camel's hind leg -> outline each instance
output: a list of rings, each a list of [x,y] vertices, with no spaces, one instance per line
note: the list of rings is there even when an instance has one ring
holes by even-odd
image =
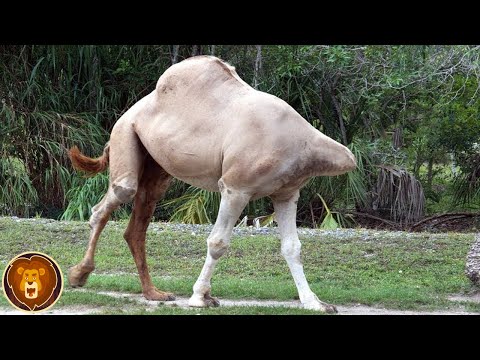
[[[175,300],[173,294],[160,291],[156,289],[151,280],[147,266],[145,248],[146,232],[158,200],[163,197],[171,181],[171,176],[167,173],[148,155],[134,202],[134,207],[127,230],[124,235],[135,261],[139,274],[145,299],[158,301]]]
[[[92,214],[90,218],[89,223],[91,230],[88,246],[87,250],[83,259],[81,262],[70,269],[68,277],[69,282],[72,287],[83,286],[86,282],[89,275],[95,268],[94,261],[94,255],[98,239],[109,218],[110,214],[122,203],[116,196],[111,187],[101,202],[92,208]]]
[[[82,261],[70,269],[68,278],[70,285],[74,287],[83,286],[86,282],[89,275],[94,269],[94,255],[98,239],[108,220],[112,212],[122,204],[129,202],[134,198],[138,187],[138,180],[142,169],[145,156],[145,151],[132,128],[130,122],[119,120],[113,129],[110,140],[110,184],[107,193],[101,201],[101,202],[92,208],[92,214],[89,221],[91,230],[88,247],[84,257]]]

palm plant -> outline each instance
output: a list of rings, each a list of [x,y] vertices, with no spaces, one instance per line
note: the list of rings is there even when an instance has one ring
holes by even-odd
[[[0,119],[1,123],[0,146],[3,168],[12,167],[12,158],[16,167],[15,174],[19,174],[19,164],[24,164],[25,170],[21,178],[11,178],[12,171],[2,171],[0,177],[2,192],[8,191],[17,194],[15,200],[2,199],[0,212],[20,211],[17,204],[27,204],[31,207],[42,210],[54,208],[65,209],[67,199],[80,206],[80,198],[74,200],[71,195],[83,193],[74,189],[66,199],[66,190],[77,187],[81,179],[72,170],[65,150],[74,145],[79,145],[86,154],[95,155],[101,151],[108,138],[109,130],[121,114],[139,98],[154,87],[159,74],[168,66],[168,62],[160,60],[157,54],[161,48],[140,46],[56,46],[0,46],[0,83],[6,86],[0,86]],[[72,204],[64,218],[77,214],[81,218],[86,216],[82,208],[72,212]]]
[[[170,200],[164,201],[162,205],[167,207],[173,205],[176,210],[170,218],[170,221],[175,222],[179,222],[193,224],[201,224],[212,223],[212,219],[215,219],[218,212],[220,200],[220,193],[208,191],[191,186],[190,186],[184,195]]]
[[[463,205],[472,205],[480,203],[480,153],[476,153],[465,159],[463,169],[455,178],[453,183],[454,197],[454,205],[462,204]]]

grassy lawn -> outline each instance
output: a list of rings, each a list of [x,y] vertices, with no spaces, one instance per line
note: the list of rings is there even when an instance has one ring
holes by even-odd
[[[465,257],[474,239],[472,234],[447,234],[388,232],[357,229],[334,232],[318,231],[316,235],[300,235],[303,245],[302,254],[306,275],[314,292],[323,300],[335,304],[364,304],[394,309],[429,310],[453,308],[459,305],[446,299],[448,295],[468,292],[473,290],[464,273]],[[125,304],[129,309],[127,313],[188,314],[313,314],[314,312],[299,309],[258,307],[246,308],[241,307],[187,310],[160,305],[150,313],[129,298],[116,299],[95,291],[116,291],[128,293],[141,293],[141,288],[133,259],[122,236],[127,222],[109,222],[100,239],[96,259],[96,269],[85,286],[87,292],[71,291],[66,283],[65,290],[55,308],[86,305],[100,307],[104,313],[126,313],[120,308]],[[212,294],[221,298],[240,298],[286,300],[296,299],[297,293],[287,266],[280,253],[280,241],[275,236],[257,235],[233,236],[231,248],[219,263],[212,281]],[[27,251],[39,251],[54,257],[66,276],[68,268],[80,261],[86,249],[89,231],[88,224],[83,222],[46,222],[42,220],[18,220],[0,217],[0,265],[2,272],[9,260],[17,254]],[[206,252],[206,236],[184,231],[175,231],[166,225],[160,232],[149,229],[147,243],[147,257],[154,282],[158,288],[185,296],[191,295],[193,284],[201,270]],[[469,305],[465,310],[480,312],[480,306]],[[0,296],[0,308],[9,308],[7,301]]]

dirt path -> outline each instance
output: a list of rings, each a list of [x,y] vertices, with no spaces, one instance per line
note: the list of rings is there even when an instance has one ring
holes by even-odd
[[[467,312],[460,309],[455,311],[420,311],[396,310],[360,305],[346,306],[338,305],[339,315],[480,315],[477,313]],[[241,299],[232,300],[228,299],[219,299],[222,306],[260,306],[283,307],[301,308],[300,301],[285,301],[263,300]],[[134,301],[138,304],[144,306],[147,311],[152,311],[159,306],[158,302],[146,300],[141,294],[102,291],[97,293],[117,298],[126,298]],[[94,314],[102,311],[98,308],[85,306],[76,306],[74,307],[64,307],[60,309],[52,309],[38,314],[61,315],[75,315]],[[166,306],[178,307],[191,310],[192,314],[196,309],[188,307],[188,297],[178,297],[175,301],[163,303]],[[451,301],[474,302],[480,302],[480,294],[471,297],[463,296],[453,296],[449,298]],[[12,310],[0,309],[0,315],[8,315],[25,314],[24,312]],[[81,289],[76,291],[89,291]]]

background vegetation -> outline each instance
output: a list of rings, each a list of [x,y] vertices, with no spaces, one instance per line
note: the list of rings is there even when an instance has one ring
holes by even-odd
[[[108,173],[87,179],[73,171],[67,157],[67,149],[76,144],[89,156],[99,156],[116,120],[134,103],[154,89],[158,77],[172,64],[194,55],[214,54],[234,65],[242,78],[256,88],[274,94],[291,104],[307,121],[330,137],[350,147],[359,160],[359,169],[344,176],[315,178],[304,188],[299,204],[298,222],[303,225],[332,227],[332,221],[345,226],[352,225],[355,214],[368,214],[402,226],[413,224],[427,215],[449,211],[479,210],[480,196],[480,46],[322,46],[200,45],[116,46],[73,45],[3,46],[0,51],[0,214],[71,219],[87,219],[92,206],[100,200],[108,185]],[[154,215],[159,219],[192,222],[209,222],[214,220],[218,209],[218,195],[194,188],[176,180]],[[274,210],[267,198],[249,204],[243,216],[269,216]],[[130,210],[128,206],[114,214],[118,219],[127,216]]]

